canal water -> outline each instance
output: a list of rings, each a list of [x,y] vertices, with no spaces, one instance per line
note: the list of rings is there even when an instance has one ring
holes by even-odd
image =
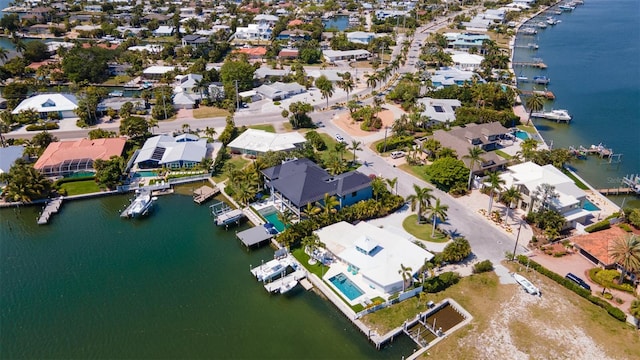
[[[514,62],[527,62],[539,57],[549,68],[545,70],[515,67],[516,75],[530,77],[543,74],[551,79],[548,89],[555,94],[557,100],[547,103],[546,109],[567,109],[574,118],[569,125],[542,119],[533,121],[548,144],[552,142],[554,147],[586,146],[601,144],[613,149],[615,154],[623,154],[619,164],[615,160],[610,163],[595,156],[571,164],[579,175],[597,188],[611,188],[618,187],[623,176],[634,173],[640,173],[640,81],[640,68],[637,62],[640,55],[640,34],[637,29],[640,9],[636,0],[607,1],[603,0],[589,0],[572,11],[553,16],[562,21],[557,25],[538,30],[537,36],[518,36],[517,42],[523,44],[534,42],[540,46],[537,51],[517,47],[514,56]],[[625,205],[640,207],[640,200],[628,195]],[[543,22],[548,14],[543,14],[529,23]],[[625,199],[620,196],[612,199],[619,204]],[[532,84],[526,84],[521,88],[530,89]]]
[[[347,15],[336,15],[327,20],[323,20],[323,22],[325,29],[329,29],[333,28],[339,30],[337,31],[342,31],[346,30],[349,26],[349,16]]]
[[[130,220],[120,219],[119,212],[129,201],[129,196],[114,196],[91,200],[67,201],[48,226],[36,226],[36,217],[40,208],[0,209],[0,325],[0,358],[176,358],[263,359],[267,358],[398,359],[411,353],[415,345],[406,337],[400,337],[379,353],[367,340],[331,303],[299,286],[285,296],[271,295],[249,274],[249,268],[272,258],[274,252],[269,248],[247,251],[233,235],[247,226],[227,231],[214,226],[207,207],[195,205],[189,196],[175,194],[159,198],[154,212],[147,218]]]

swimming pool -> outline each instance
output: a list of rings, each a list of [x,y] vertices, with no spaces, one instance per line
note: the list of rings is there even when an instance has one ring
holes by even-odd
[[[583,205],[583,209],[589,211],[598,211],[601,209],[599,208],[588,200],[585,200],[585,202]]]
[[[347,278],[346,274],[340,273],[328,279],[332,284],[350,300],[353,300],[364,294],[364,293],[360,288]]]
[[[133,174],[134,177],[157,177],[158,175],[156,172],[152,171],[138,171]]]
[[[273,224],[278,231],[281,232],[285,230],[285,225],[279,220],[278,215],[278,210],[273,206],[269,206],[265,208],[258,211],[268,222]]]
[[[520,139],[523,140],[525,140],[529,138],[529,134],[526,132],[521,130],[517,130],[515,133],[515,136]]]

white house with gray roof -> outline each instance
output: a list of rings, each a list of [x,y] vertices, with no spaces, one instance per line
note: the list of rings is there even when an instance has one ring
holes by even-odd
[[[455,121],[455,110],[461,106],[461,102],[456,99],[442,99],[424,98],[420,98],[417,102],[424,105],[425,109],[421,114],[429,118],[428,126],[433,126],[438,124],[442,124]]]
[[[261,171],[265,178],[265,188],[268,188],[276,199],[281,200],[281,204],[299,216],[302,209],[308,204],[321,203],[325,195],[335,196],[339,203],[338,208],[354,204],[360,201],[370,199],[372,195],[371,179],[366,175],[357,171],[353,171],[333,176],[309,159],[303,158],[284,162],[281,164]]]
[[[305,92],[306,88],[297,83],[288,83],[277,82],[270,84],[264,84],[254,90],[265,99],[280,100]]]
[[[144,169],[165,167],[174,169],[183,167],[190,168],[195,166],[201,162],[207,155],[208,148],[207,139],[201,138],[192,134],[183,134],[175,137],[163,134],[147,139],[136,157],[134,162],[139,168]]]
[[[256,129],[248,129],[227,145],[232,152],[253,155],[263,154],[270,151],[289,151],[301,148],[306,141],[303,135],[298,132],[274,133]]]

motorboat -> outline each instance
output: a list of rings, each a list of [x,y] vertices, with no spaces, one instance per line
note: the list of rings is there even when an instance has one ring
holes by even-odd
[[[556,19],[553,17],[547,17],[546,20],[547,24],[552,25],[552,26],[557,24],[561,22],[561,20]]]
[[[573,6],[569,4],[563,4],[557,7],[563,11],[571,11],[575,9],[575,6]]]
[[[294,279],[294,280],[287,282],[282,285],[279,290],[280,294],[283,294],[289,291],[295,287],[298,283],[298,281]]]
[[[573,118],[572,117],[568,112],[567,110],[561,109],[555,109],[557,110],[553,110],[546,112],[535,112],[531,114],[532,117],[543,118],[551,120],[560,121],[569,121]]]
[[[526,76],[517,76],[516,78],[517,82],[524,83],[529,81],[529,78]]]
[[[291,262],[288,257],[283,259],[275,259],[261,265],[253,269],[251,269],[251,273],[260,281],[268,281],[286,272],[287,269]]]
[[[121,217],[128,218],[135,218],[140,217],[145,215],[149,212],[157,198],[152,196],[150,191],[140,191],[137,195],[132,201],[130,205],[121,213]]]
[[[548,26],[546,22],[541,21],[539,22],[535,25],[539,28],[545,29]]]
[[[541,294],[539,289],[533,285],[530,281],[523,276],[519,274],[514,273],[513,276],[516,282],[522,286],[526,292],[532,295],[539,295]]]
[[[544,76],[534,76],[533,78],[533,82],[536,84],[542,85],[546,85],[550,83],[550,79],[548,77]]]
[[[536,30],[532,27],[524,27],[519,31],[524,35],[533,35],[537,34],[537,30]]]

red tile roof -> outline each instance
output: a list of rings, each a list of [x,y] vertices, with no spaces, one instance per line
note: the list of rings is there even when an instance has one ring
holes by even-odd
[[[287,26],[289,27],[298,26],[303,24],[305,23],[301,20],[297,19],[290,21]]]
[[[88,139],[83,139],[75,141],[63,141],[51,143],[37,161],[33,167],[37,169],[42,169],[47,166],[55,166],[67,160],[90,159],[94,160],[98,159],[107,160],[113,156],[120,156],[123,152],[126,141],[124,138],[106,138],[90,140]]]
[[[609,255],[609,248],[617,238],[624,236],[627,233],[618,226],[614,226],[609,229],[599,231],[587,234],[579,235],[571,239],[576,246],[590,254],[603,264],[606,266],[614,264],[614,260]]]
[[[119,44],[105,43],[101,43],[93,44],[93,45],[90,43],[84,43],[83,42],[82,47],[86,49],[89,48],[93,47],[91,46],[96,46],[101,48],[110,50],[114,50],[118,48]]]

